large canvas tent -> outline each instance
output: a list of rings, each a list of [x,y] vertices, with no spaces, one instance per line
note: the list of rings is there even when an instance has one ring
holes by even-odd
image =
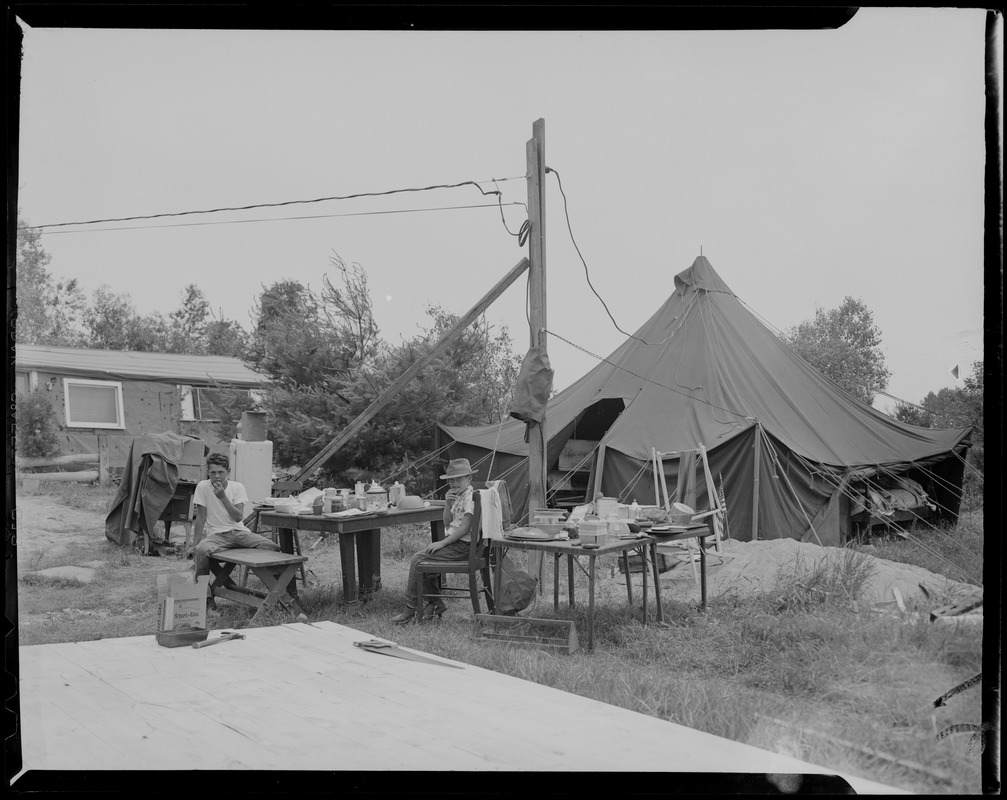
[[[935,430],[903,424],[852,396],[803,360],[741,302],[703,256],[674,278],[675,292],[626,342],[580,379],[549,400],[545,422],[547,470],[555,470],[569,441],[592,443],[586,463],[590,472],[588,501],[598,494],[647,504],[655,501],[652,449],[671,455],[706,447],[711,471],[727,499],[729,535],[738,540],[792,538],[839,545],[849,530],[851,504],[858,486],[898,475],[909,476],[924,486],[940,517],[957,517],[970,428]],[[476,467],[478,480],[507,479],[515,509],[525,508],[527,493],[527,448],[524,423],[514,419],[481,427],[439,426],[446,457],[468,457]],[[679,459],[669,455],[660,461],[670,489],[676,485]],[[699,488],[696,511],[708,509],[705,491]]]

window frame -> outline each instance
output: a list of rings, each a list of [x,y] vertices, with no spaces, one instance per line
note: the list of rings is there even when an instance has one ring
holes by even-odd
[[[71,377],[63,377],[65,424],[67,428],[87,428],[125,430],[125,424],[122,383],[117,381],[108,381]],[[111,388],[115,390],[117,423],[81,421],[73,421],[71,414],[70,387],[75,385],[90,386],[96,386],[104,388]]]

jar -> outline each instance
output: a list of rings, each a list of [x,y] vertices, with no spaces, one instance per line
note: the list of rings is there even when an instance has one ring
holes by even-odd
[[[331,513],[337,510],[335,506],[338,496],[337,492],[335,488],[325,488],[323,494],[323,513]]]
[[[399,501],[406,493],[406,489],[404,485],[397,481],[389,488],[389,504],[398,506],[397,505]]]
[[[367,498],[366,507],[366,511],[380,511],[387,510],[388,506],[388,492],[375,481],[367,490],[366,494]]]

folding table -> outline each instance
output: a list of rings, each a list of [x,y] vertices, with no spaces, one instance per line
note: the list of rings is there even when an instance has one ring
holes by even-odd
[[[575,597],[573,565],[575,560],[587,555],[589,563],[586,572],[589,584],[588,618],[587,623],[587,651],[593,650],[593,639],[596,563],[599,556],[620,553],[624,565],[629,603],[633,604],[631,576],[628,558],[630,550],[639,553],[643,567],[643,620],[646,625],[647,614],[648,575],[647,571],[648,559],[652,568],[655,587],[656,616],[658,621],[663,621],[663,611],[660,595],[660,584],[654,539],[648,536],[616,538],[597,548],[583,547],[577,539],[569,540],[539,541],[511,538],[493,539],[492,544],[496,554],[494,597],[500,597],[501,569],[503,558],[509,548],[552,554],[554,558],[554,610],[559,608],[559,562],[561,556],[567,556],[568,587],[569,605],[574,607]]]

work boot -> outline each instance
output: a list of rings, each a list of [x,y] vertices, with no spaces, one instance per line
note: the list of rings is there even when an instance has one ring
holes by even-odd
[[[402,612],[392,618],[391,622],[398,625],[404,624],[413,619],[416,613],[416,609],[407,606]]]
[[[422,618],[425,621],[442,617],[447,608],[446,604],[442,600],[438,599],[426,604]]]

